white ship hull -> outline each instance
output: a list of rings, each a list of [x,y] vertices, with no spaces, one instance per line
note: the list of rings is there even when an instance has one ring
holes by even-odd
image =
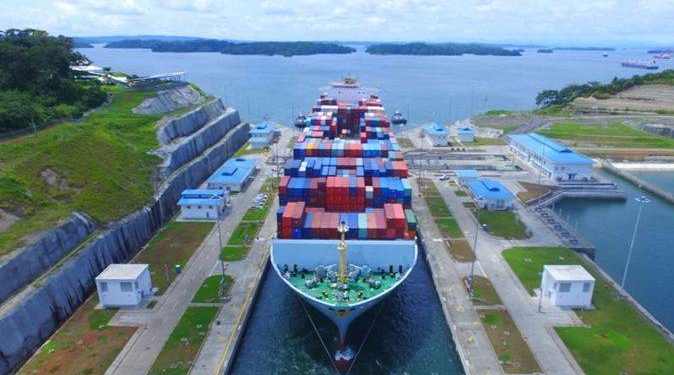
[[[340,305],[319,299],[292,284],[283,271],[284,266],[291,268],[295,265],[302,269],[313,270],[320,265],[334,264],[338,262],[337,240],[274,240],[270,252],[272,265],[277,274],[291,290],[299,295],[305,301],[329,318],[339,328],[340,340],[340,345],[343,344],[350,324],[362,314],[388,296],[409,277],[416,263],[418,255],[418,249],[415,241],[354,240],[346,241],[349,251],[349,264],[366,265],[375,270],[379,268],[386,270],[391,266],[397,271],[401,265],[403,270],[398,280],[392,285],[375,296],[364,301],[354,302]]]

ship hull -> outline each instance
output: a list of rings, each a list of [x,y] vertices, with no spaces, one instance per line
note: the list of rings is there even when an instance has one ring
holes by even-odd
[[[318,299],[306,290],[302,290],[292,283],[284,272],[284,268],[291,268],[297,265],[302,269],[314,270],[317,266],[338,262],[337,241],[333,240],[275,240],[270,250],[271,262],[276,274],[291,290],[333,322],[338,329],[339,335],[340,351],[344,347],[347,334],[351,323],[368,310],[382,301],[407,280],[417,262],[418,250],[415,241],[378,241],[362,240],[346,241],[351,250],[349,264],[366,264],[373,269],[389,269],[392,265],[396,270],[402,266],[404,270],[395,283],[375,296],[366,300],[347,304],[337,304]]]

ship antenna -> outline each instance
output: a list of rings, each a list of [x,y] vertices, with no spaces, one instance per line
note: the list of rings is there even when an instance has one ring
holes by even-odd
[[[347,251],[347,246],[345,240],[345,235],[349,229],[347,224],[343,220],[338,227],[338,231],[341,235],[341,239],[338,246],[339,254],[339,281],[347,286]]]

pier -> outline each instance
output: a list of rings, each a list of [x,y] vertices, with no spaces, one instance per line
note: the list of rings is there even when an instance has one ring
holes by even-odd
[[[649,192],[670,203],[670,204],[674,204],[674,194],[668,192],[658,187],[639,178],[628,172],[617,167],[609,161],[603,160],[601,162],[602,168],[606,169],[609,172],[617,176],[633,183],[640,188]]]
[[[565,219],[562,214],[556,211],[554,207],[557,202],[565,198],[588,199],[621,200],[625,201],[626,195],[624,191],[619,190],[615,184],[609,182],[591,181],[589,182],[569,182],[561,183],[557,186],[551,187],[551,191],[541,196],[526,202],[527,208],[533,212],[559,239],[563,245],[576,251],[585,254],[593,260],[595,256],[595,248],[593,244],[582,236],[577,230],[575,225],[571,224],[569,218]]]

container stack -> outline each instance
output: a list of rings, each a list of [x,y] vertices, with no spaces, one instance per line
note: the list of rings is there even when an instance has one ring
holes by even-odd
[[[417,223],[411,208],[411,185],[408,179],[409,172],[380,100],[376,98],[361,99],[356,106],[340,102],[323,96],[312,109],[308,125],[298,138],[293,149],[293,158],[284,165],[285,176],[279,180],[279,192],[280,206],[277,214],[279,238],[334,239],[340,237],[337,228],[343,222],[349,227],[345,237],[349,239],[393,240],[398,239],[412,239],[416,236]]]

